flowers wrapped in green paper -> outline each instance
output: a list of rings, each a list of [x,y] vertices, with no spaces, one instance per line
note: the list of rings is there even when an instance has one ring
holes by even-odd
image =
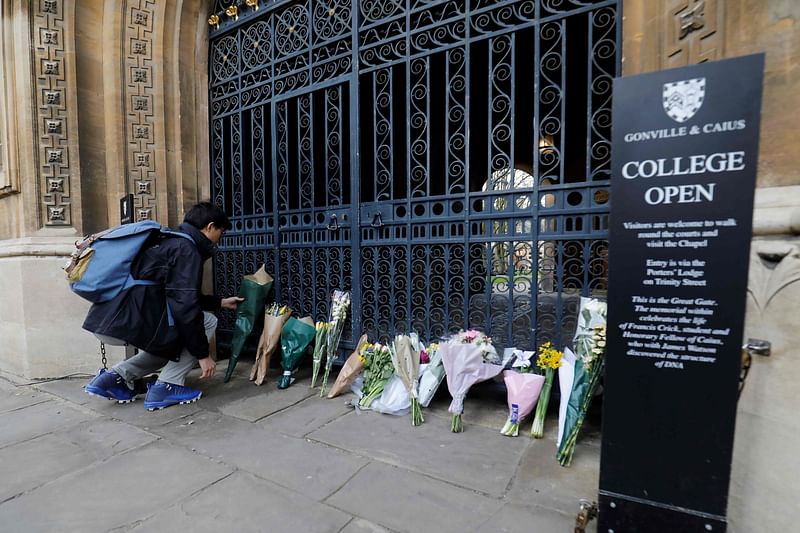
[[[310,316],[299,320],[291,316],[281,330],[281,349],[282,353],[281,364],[283,369],[283,373],[277,384],[279,389],[285,389],[289,387],[294,380],[292,373],[296,370],[303,355],[304,355],[309,344],[315,335],[315,329],[313,320]]]
[[[562,466],[570,466],[575,449],[575,446],[588,409],[605,367],[606,325],[607,304],[597,299],[581,298],[579,321],[574,341],[575,353],[577,357],[574,369],[574,380],[566,408],[563,433],[557,453],[557,459]]]
[[[237,315],[231,345],[231,354],[224,379],[227,384],[230,380],[245,342],[252,331],[256,318],[263,312],[266,298],[273,284],[273,278],[266,272],[264,264],[253,274],[244,276],[238,293],[239,297],[244,299],[238,306],[236,311]]]

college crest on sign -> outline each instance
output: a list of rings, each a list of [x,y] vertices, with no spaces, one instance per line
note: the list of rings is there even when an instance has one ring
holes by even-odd
[[[695,115],[702,105],[704,100],[705,90],[705,78],[697,78],[670,83],[663,84],[663,107],[668,116],[680,123],[685,122]]]

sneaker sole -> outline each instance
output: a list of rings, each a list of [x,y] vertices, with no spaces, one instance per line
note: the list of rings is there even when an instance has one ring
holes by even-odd
[[[184,405],[194,403],[198,401],[201,397],[202,393],[195,398],[190,400],[173,403],[168,403],[161,405],[149,406],[145,402],[145,408],[149,411],[162,410],[165,408],[175,405]]]
[[[107,396],[84,389],[84,392],[89,395],[92,396],[105,399],[107,400],[114,401],[119,404],[124,404],[131,403],[135,401],[135,397],[128,400],[121,400],[114,398],[110,396]]]

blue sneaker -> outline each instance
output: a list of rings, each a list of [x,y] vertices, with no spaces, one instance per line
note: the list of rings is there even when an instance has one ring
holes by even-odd
[[[124,379],[113,370],[100,369],[98,373],[84,388],[85,392],[91,395],[105,398],[109,400],[114,400],[118,403],[129,403],[135,400],[136,393],[128,387]]]
[[[144,403],[144,407],[148,410],[152,411],[178,404],[187,404],[197,401],[203,393],[199,390],[184,386],[163,382],[159,380],[148,388]]]

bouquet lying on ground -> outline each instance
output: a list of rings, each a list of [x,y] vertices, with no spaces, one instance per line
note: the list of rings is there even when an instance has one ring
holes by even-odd
[[[332,301],[329,325],[327,330],[326,349],[326,364],[319,396],[323,398],[330,372],[334,362],[337,358],[339,341],[343,330],[346,319],[347,311],[350,305],[350,292],[335,290],[332,296]]]
[[[336,397],[349,389],[354,381],[364,368],[364,364],[361,358],[360,352],[364,346],[368,344],[366,333],[359,338],[356,348],[346,360],[327,396],[328,399]]]
[[[281,349],[282,353],[281,364],[283,369],[283,373],[277,385],[279,389],[285,389],[289,387],[294,380],[291,376],[298,366],[301,358],[305,353],[308,346],[315,335],[314,321],[310,316],[299,320],[291,316],[286,322],[281,331]]]
[[[463,431],[462,421],[463,403],[469,389],[473,384],[490,379],[498,375],[504,368],[500,365],[493,362],[500,361],[494,348],[487,350],[485,345],[487,341],[483,341],[484,346],[470,342],[464,343],[459,340],[454,340],[441,345],[439,349],[446,375],[449,392],[453,399],[448,410],[453,414],[451,428],[454,433]],[[482,339],[489,339],[481,333]],[[469,336],[475,340],[479,336]]]
[[[445,371],[438,343],[432,343],[421,352],[421,362],[422,364],[423,354],[427,357],[428,361],[425,368],[421,373],[419,384],[419,402],[422,407],[427,407],[438,389],[445,376]]]
[[[411,401],[411,417],[413,426],[417,426],[424,422],[418,398],[417,385],[420,361],[418,352],[413,349],[411,338],[405,335],[400,335],[396,337],[391,350],[392,356],[392,361],[395,374],[400,378],[409,394]]]
[[[533,373],[529,360],[523,356],[520,360],[527,364],[519,365],[520,371],[508,370],[503,371],[505,384],[507,389],[507,401],[509,409],[509,417],[500,432],[504,435],[514,437],[518,436],[520,422],[530,414],[539,397],[545,380],[544,376]],[[517,352],[521,354],[528,354],[525,352]]]
[[[318,377],[322,358],[326,351],[328,323],[323,321],[321,321],[316,323],[315,330],[315,341],[314,350],[312,356],[312,371],[311,388],[316,387],[316,381]]]
[[[562,466],[570,466],[576,443],[588,409],[603,372],[605,364],[604,354],[606,343],[606,325],[607,303],[595,299],[581,298],[578,326],[574,340],[576,358],[573,385],[566,405],[563,435],[557,454],[557,459]]]
[[[263,311],[266,297],[272,286],[273,280],[263,265],[254,273],[243,277],[238,296],[245,299],[237,305],[236,315],[237,313],[231,345],[231,354],[224,379],[226,383],[230,380],[245,342],[252,331],[256,319]]]
[[[264,328],[261,335],[256,355],[256,359],[250,374],[250,380],[255,382],[256,385],[260,385],[264,382],[269,368],[272,355],[277,347],[280,343],[280,334],[284,324],[289,318],[291,314],[291,310],[286,306],[280,306],[276,303],[272,303],[266,310],[264,321]]]
[[[542,438],[544,430],[544,423],[550,398],[555,372],[562,364],[563,353],[552,346],[552,343],[548,341],[540,346],[538,352],[538,357],[536,363],[537,367],[545,372],[545,381],[540,395],[535,414],[531,432],[532,438]]]
[[[389,348],[379,343],[373,344],[365,344],[361,351],[361,359],[364,366],[362,395],[359,405],[362,407],[369,407],[372,402],[381,395],[387,383],[394,373],[394,367],[392,361],[392,355]]]

